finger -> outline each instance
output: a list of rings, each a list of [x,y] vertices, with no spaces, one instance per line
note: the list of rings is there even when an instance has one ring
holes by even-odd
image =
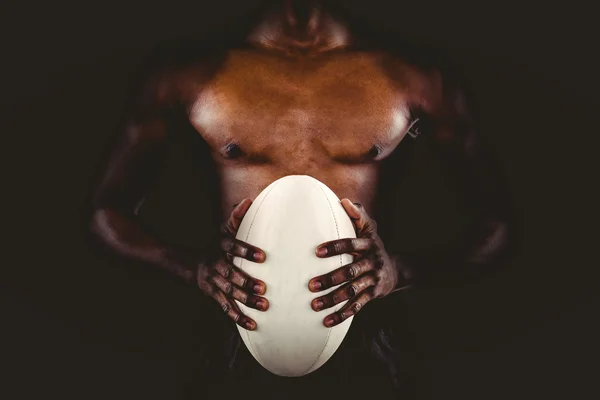
[[[359,203],[352,203],[349,199],[345,198],[340,201],[342,205],[351,219],[355,225],[359,233],[363,235],[374,232],[377,230],[376,222],[369,216],[363,206]]]
[[[266,254],[260,249],[256,247],[239,240],[235,239],[231,237],[224,237],[221,242],[221,249],[232,256],[240,257],[251,261],[260,263],[264,262],[266,258]]]
[[[222,224],[221,229],[222,233],[225,233],[230,235],[235,236],[238,230],[242,220],[252,203],[252,199],[245,199],[240,202],[234,205],[228,219]]]
[[[266,284],[262,281],[251,277],[232,264],[223,260],[215,264],[215,269],[218,273],[221,276],[246,292],[252,292],[255,294],[265,294],[266,290]]]
[[[252,203],[252,199],[247,198],[238,203],[234,206],[231,212],[229,217],[221,227],[221,231],[232,236],[236,235],[242,220]]]
[[[324,296],[316,298],[312,301],[311,306],[314,311],[320,311],[334,306],[342,302],[353,298],[368,288],[375,285],[376,281],[374,276],[371,274],[367,274],[339,288]]]
[[[250,207],[253,201],[249,198],[245,198],[234,207],[231,213],[231,217],[234,221],[238,221],[238,226],[239,228],[239,224]]]
[[[370,258],[363,258],[355,262],[347,265],[346,265],[335,270],[330,273],[315,277],[309,281],[309,290],[313,292],[318,292],[351,280],[356,278],[376,268],[374,261]]]
[[[249,330],[256,330],[256,322],[242,313],[237,306],[233,300],[228,299],[226,295],[215,285],[213,285],[212,296],[219,304],[227,316],[233,320],[237,324],[243,328]]]
[[[373,240],[370,238],[363,237],[365,238],[350,238],[340,239],[323,243],[316,248],[316,255],[319,257],[329,257],[341,254],[357,254],[371,249],[373,245]]]
[[[344,305],[339,311],[329,315],[325,317],[323,322],[326,327],[332,327],[337,325],[344,321],[350,317],[355,315],[370,301],[374,298],[373,291],[373,286],[361,292],[358,296],[357,296]]]
[[[348,215],[352,220],[359,220],[362,216],[362,211],[361,213],[362,205],[359,204],[361,203],[354,203],[349,200],[350,199],[345,198],[341,200],[341,203]]]
[[[266,311],[269,306],[267,299],[249,294],[220,275],[216,275],[212,277],[212,281],[228,298],[232,298],[249,307],[262,311]]]

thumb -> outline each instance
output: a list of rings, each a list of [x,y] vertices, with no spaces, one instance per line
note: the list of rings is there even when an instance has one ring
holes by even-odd
[[[358,203],[352,203],[349,199],[345,198],[340,201],[342,205],[351,219],[355,225],[358,231],[362,233],[370,233],[376,231],[376,226],[373,220],[369,216],[363,206]]]

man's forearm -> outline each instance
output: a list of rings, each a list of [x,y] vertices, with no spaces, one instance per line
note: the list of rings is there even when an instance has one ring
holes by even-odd
[[[440,252],[412,253],[404,253],[398,252],[394,255],[400,275],[405,280],[399,279],[397,290],[409,285],[427,286],[442,285],[455,281],[461,281],[468,277],[480,276],[490,271],[496,263],[502,259],[508,248],[508,222],[497,219],[487,218],[480,221],[468,232],[468,236],[463,245],[452,250]]]
[[[154,265],[177,276],[190,284],[195,281],[196,273],[196,268],[199,263],[200,257],[189,251],[179,249],[162,242],[142,228],[134,215],[130,215],[108,208],[102,208],[95,211],[92,218],[91,230],[101,241],[114,251],[130,259]]]

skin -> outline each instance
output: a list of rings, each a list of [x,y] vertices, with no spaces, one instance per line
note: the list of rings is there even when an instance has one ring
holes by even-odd
[[[128,121],[110,158],[95,195],[92,231],[111,248],[120,254],[170,271],[214,299],[234,322],[248,330],[256,329],[256,322],[242,313],[233,300],[265,312],[269,306],[267,286],[232,265],[234,255],[259,263],[267,258],[263,250],[234,238],[241,221],[256,196],[272,181],[291,174],[311,175],[326,184],[337,194],[356,229],[357,238],[324,243],[315,249],[316,257],[329,257],[345,253],[354,254],[354,263],[308,281],[306,288],[316,294],[311,306],[316,311],[350,300],[342,309],[325,317],[322,323],[329,328],[358,313],[369,302],[406,287],[428,271],[444,265],[469,264],[484,269],[506,248],[507,228],[500,186],[487,165],[466,99],[459,86],[441,68],[423,67],[382,51],[352,51],[350,35],[316,6],[303,25],[289,5],[265,18],[249,36],[244,47],[228,49],[218,57],[202,55],[179,63],[164,63],[148,72],[129,112]],[[391,155],[412,127],[424,131],[458,178],[461,188],[470,200],[486,210],[474,230],[473,240],[447,259],[437,260],[412,258],[388,253],[371,217],[383,161]],[[215,261],[164,243],[141,227],[135,211],[139,203],[149,191],[161,166],[170,132],[169,116],[178,111],[210,147],[212,159],[220,180],[223,215],[221,257]],[[336,285],[342,286],[324,297],[317,293]]]

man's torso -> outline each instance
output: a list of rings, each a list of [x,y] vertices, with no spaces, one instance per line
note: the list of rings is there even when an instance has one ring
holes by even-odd
[[[258,49],[239,49],[229,51],[211,77],[202,81],[199,64],[188,65],[178,72],[176,86],[179,91],[190,123],[209,146],[221,183],[223,209],[226,215],[233,205],[245,197],[254,198],[271,182],[286,175],[311,175],[328,185],[340,198],[347,197],[362,204],[369,210],[376,192],[380,161],[389,156],[404,137],[415,119],[412,112],[427,103],[431,88],[428,76],[416,68],[384,53],[374,52],[337,52],[320,56],[290,58]]]

